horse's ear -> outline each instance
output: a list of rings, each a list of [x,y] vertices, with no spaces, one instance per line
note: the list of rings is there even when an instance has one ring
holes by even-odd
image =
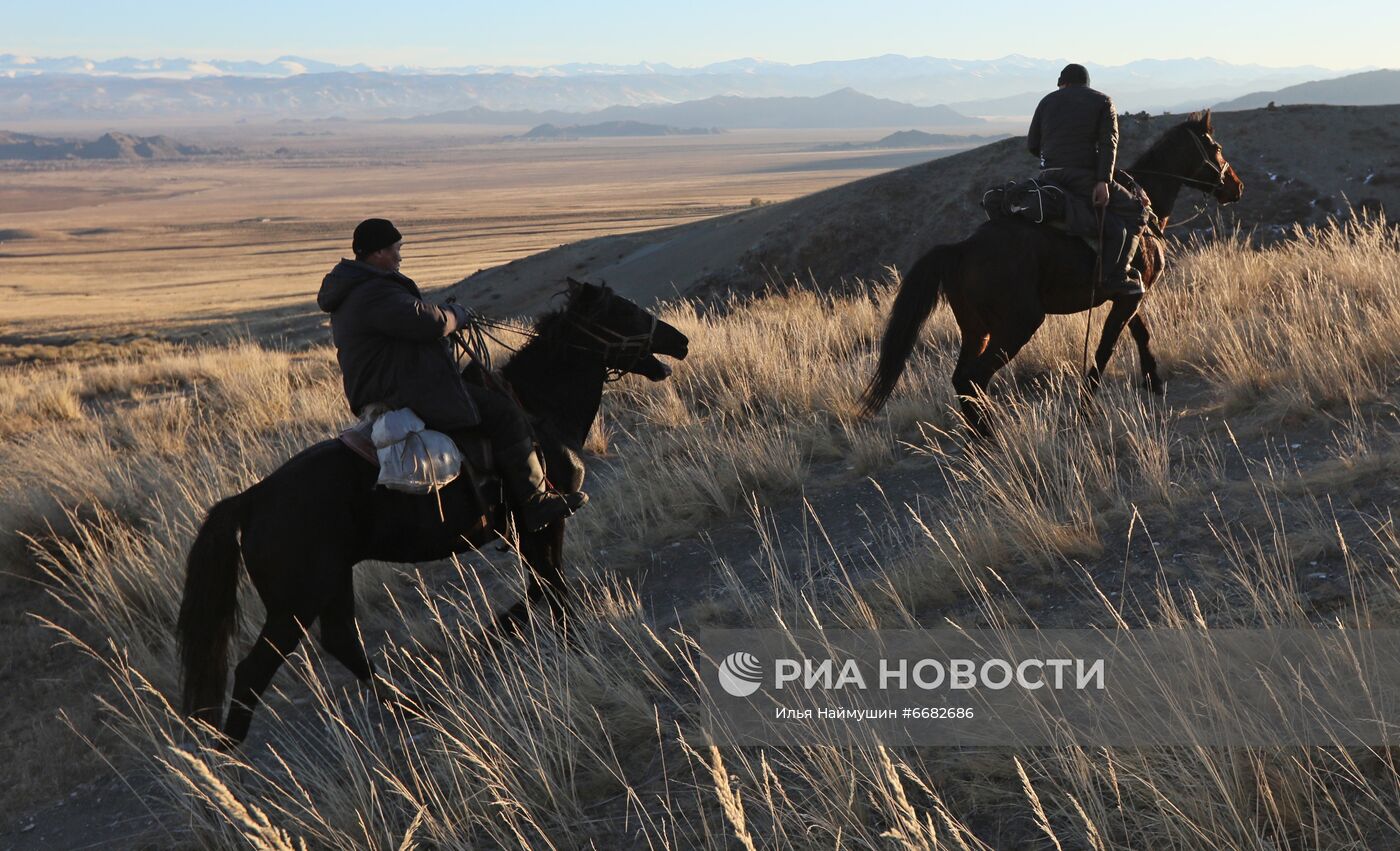
[[[1212,122],[1212,111],[1208,108],[1202,111],[1202,120],[1205,132],[1208,134],[1213,133]]]

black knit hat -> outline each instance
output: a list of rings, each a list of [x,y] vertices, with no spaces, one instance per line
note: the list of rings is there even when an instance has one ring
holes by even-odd
[[[402,235],[389,220],[381,218],[371,218],[363,221],[355,227],[352,243],[352,250],[357,257],[365,256],[390,246],[402,240]]]
[[[1084,66],[1072,63],[1067,65],[1063,68],[1057,81],[1057,85],[1087,85],[1089,82],[1089,76],[1087,70]]]

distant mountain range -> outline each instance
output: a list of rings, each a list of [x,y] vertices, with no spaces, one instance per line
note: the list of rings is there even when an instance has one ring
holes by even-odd
[[[1306,104],[1365,106],[1400,104],[1400,70],[1383,69],[1326,80],[1314,81],[1288,87],[1275,91],[1257,92],[1217,104],[1216,108],[1222,110],[1239,110],[1263,107],[1272,102],[1279,106]]]
[[[342,66],[291,55],[267,62],[211,60],[42,58],[0,54],[0,120],[23,118],[142,117],[212,114],[253,118],[348,116],[354,118],[377,118],[470,109],[588,112],[618,105],[673,104],[716,97],[812,97],[849,87],[876,97],[920,106],[965,104],[956,111],[993,115],[1025,115],[1025,103],[1051,89],[1064,60],[1017,56],[971,61],[895,55],[794,65],[743,58],[689,69],[664,64],[519,66],[466,65],[452,68]],[[1095,86],[1111,93],[1122,110],[1155,110],[1187,101],[1204,104],[1257,91],[1271,90],[1346,73],[1313,66],[1276,68],[1231,64],[1212,59],[1141,60],[1118,66],[1088,65]],[[1019,100],[985,108],[982,103],[1007,98]]]
[[[678,126],[697,126],[728,129],[776,128],[780,129],[882,127],[902,125],[940,126],[979,124],[981,119],[964,115],[943,106],[921,107],[873,97],[848,88],[817,97],[778,97],[752,98],[721,96],[681,103],[638,106],[616,106],[581,114],[557,112],[497,111],[478,108],[425,115],[396,121],[415,124],[517,124],[541,121],[552,123],[572,120],[583,123],[606,122],[640,122]]]
[[[230,151],[210,149],[180,143],[165,136],[138,137],[122,133],[110,132],[93,141],[52,138],[0,131],[0,160],[14,160],[37,161],[71,159],[119,159],[123,160],[170,159],[228,153]]]
[[[609,121],[595,124],[560,126],[548,123],[542,124],[521,135],[505,138],[529,141],[546,141],[594,138],[613,138],[691,135],[707,135],[725,132],[718,128],[704,128],[700,127],[682,128],[666,125],[650,124],[633,121]]]
[[[293,56],[283,56],[270,62],[217,60],[194,60],[182,58],[143,59],[124,57],[107,60],[93,60],[80,57],[32,57],[0,53],[0,76],[15,77],[62,74],[114,77],[185,79],[209,76],[230,76],[283,78],[299,74],[344,71],[361,72],[375,70],[369,66],[361,64],[346,66]]]

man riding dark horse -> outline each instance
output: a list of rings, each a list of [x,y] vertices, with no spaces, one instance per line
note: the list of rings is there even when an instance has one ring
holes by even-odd
[[[355,259],[343,259],[324,277],[317,299],[320,308],[331,315],[331,328],[350,409],[359,417],[369,406],[412,409],[428,428],[448,434],[460,447],[477,435],[488,437],[512,512],[525,531],[536,531],[572,514],[588,501],[584,492],[557,493],[550,488],[537,455],[530,426],[518,404],[500,392],[463,382],[446,337],[468,323],[468,312],[458,303],[438,307],[425,301],[415,282],[400,273],[402,234],[386,219],[370,218],[355,227],[352,246]]]
[[[1108,299],[1144,295],[1143,283],[1132,262],[1149,215],[1145,199],[1115,180],[1119,135],[1116,111],[1110,96],[1089,87],[1089,74],[1082,65],[1068,64],[1058,78],[1058,89],[1045,96],[1036,108],[1027,137],[1030,153],[1041,158],[1041,179],[1059,186],[1072,195],[1090,200],[1101,216],[1103,280],[1098,294]],[[1067,222],[1072,233],[1097,241],[1101,234],[1082,225],[1075,227],[1076,217],[1070,216]]]

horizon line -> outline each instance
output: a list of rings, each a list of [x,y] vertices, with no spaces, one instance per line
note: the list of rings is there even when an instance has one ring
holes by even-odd
[[[1015,53],[986,58],[950,57],[927,54],[913,55],[892,52],[846,58],[819,59],[800,62],[767,59],[761,56],[749,55],[691,65],[677,64],[661,59],[643,59],[627,62],[609,62],[582,60],[567,60],[542,63],[520,62],[465,62],[448,65],[413,65],[401,62],[339,61],[292,53],[283,53],[269,59],[230,55],[194,57],[186,55],[144,56],[122,53],[107,55],[68,53],[59,55],[9,51],[0,52],[0,57],[22,60],[21,64],[70,59],[97,62],[133,61],[152,62],[184,61],[194,63],[220,62],[269,64],[304,61],[346,67],[358,65],[380,72],[404,69],[427,71],[450,71],[465,68],[520,68],[538,70],[568,66],[629,68],[639,66],[665,66],[679,70],[701,70],[718,65],[751,62],[791,68],[828,63],[850,63],[889,58],[977,63],[1023,60],[1052,63],[1070,61],[1062,57],[1044,57]],[[1208,55],[1163,57],[1145,56],[1121,63],[1107,63],[1084,59],[1075,60],[1085,65],[1106,69],[1122,68],[1141,62],[1212,62],[1238,68],[1259,68],[1273,70],[1300,68],[1315,68],[1327,71],[1357,71],[1378,70],[1389,66],[1366,65],[1338,67],[1309,63],[1290,65],[1271,65],[1254,62],[1238,63]]]

